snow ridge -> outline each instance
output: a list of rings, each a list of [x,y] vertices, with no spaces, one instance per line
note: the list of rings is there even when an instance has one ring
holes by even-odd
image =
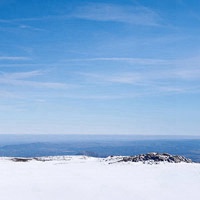
[[[111,164],[122,162],[142,162],[145,164],[157,164],[161,162],[174,163],[178,163],[183,162],[188,163],[192,163],[192,160],[179,155],[173,155],[166,153],[159,153],[153,152],[151,153],[143,154],[132,156],[110,156],[106,158],[94,158],[94,159],[105,162]],[[21,157],[17,158],[18,157],[10,158],[10,160],[16,162],[20,162],[37,161],[43,161],[41,162],[50,161],[71,161],[75,159],[82,160],[86,160],[91,159],[94,157],[84,156],[48,156],[44,157],[24,158]]]

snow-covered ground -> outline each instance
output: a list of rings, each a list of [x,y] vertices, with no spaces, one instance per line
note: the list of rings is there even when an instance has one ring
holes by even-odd
[[[121,163],[109,164],[101,159],[95,158],[91,158],[80,156],[73,156],[71,157],[65,157],[65,160],[60,157],[50,161],[43,162],[34,160],[27,162],[14,162],[4,158],[0,158],[0,198],[3,200],[80,200],[82,199],[87,200],[159,200],[200,200],[200,164],[193,164],[182,163],[176,164],[164,163],[151,165],[139,163]]]

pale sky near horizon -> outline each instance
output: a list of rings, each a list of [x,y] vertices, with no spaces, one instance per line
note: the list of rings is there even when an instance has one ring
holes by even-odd
[[[116,134],[147,135],[200,135],[200,127],[199,123],[200,115],[199,109],[200,103],[200,1],[196,0],[95,0],[76,0],[72,1],[66,0],[0,0],[0,134]]]

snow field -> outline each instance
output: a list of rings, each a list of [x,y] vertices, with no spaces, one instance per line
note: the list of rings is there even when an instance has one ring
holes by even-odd
[[[168,163],[155,165],[151,165],[139,163],[123,163],[109,164],[97,158],[90,158],[78,156],[74,156],[64,160],[61,159],[43,162],[39,161],[19,162],[15,162],[5,159],[0,159],[0,196],[2,200],[56,200],[79,200],[83,199],[88,200],[120,200],[124,199],[129,200],[186,200],[199,200],[200,196],[199,190],[200,186],[200,164],[190,164],[184,163],[174,164]]]

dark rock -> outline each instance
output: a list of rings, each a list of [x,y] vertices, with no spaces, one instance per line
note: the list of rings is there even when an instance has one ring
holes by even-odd
[[[121,162],[147,162],[148,164],[149,160],[152,164],[152,162],[157,163],[162,162],[177,163],[184,162],[188,163],[192,163],[192,160],[184,157],[184,156],[175,155],[171,155],[167,153],[159,153],[151,152],[153,153],[142,154],[134,156],[128,156],[122,157],[122,159],[118,161]]]
[[[30,158],[12,158],[11,160],[15,162],[27,162],[33,159]]]

